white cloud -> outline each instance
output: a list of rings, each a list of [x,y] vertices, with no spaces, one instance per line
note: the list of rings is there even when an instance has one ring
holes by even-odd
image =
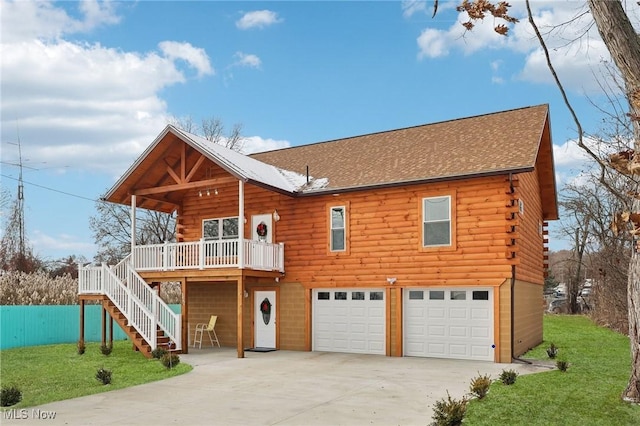
[[[257,28],[261,29],[271,25],[283,22],[283,19],[279,17],[277,13],[269,10],[262,10],[258,11],[253,11],[245,13],[236,23],[236,27],[242,30]]]
[[[590,158],[583,149],[579,147],[575,140],[569,140],[561,145],[553,145],[554,164],[558,167],[574,167],[581,168],[588,162]]]
[[[531,3],[534,19],[542,34],[549,49],[552,62],[565,86],[576,91],[590,93],[600,90],[595,76],[605,75],[603,61],[609,60],[609,53],[601,39],[584,2],[568,2],[537,1]],[[519,79],[541,83],[553,83],[538,41],[527,19],[524,2],[515,2],[510,10],[510,14],[520,19],[519,23],[511,25],[509,34],[506,38],[494,32],[493,27],[499,22],[488,16],[484,21],[475,22],[475,26],[471,32],[466,32],[461,23],[467,21],[467,14],[457,14],[457,20],[446,30],[426,28],[417,39],[419,59],[437,58],[458,50],[468,55],[483,50],[503,49],[524,56],[524,67],[516,74]],[[628,2],[629,15],[636,27],[640,29],[640,7],[634,2]]]
[[[403,11],[403,16],[406,18],[410,17],[416,13],[426,12],[427,6],[425,1],[415,0],[405,0],[401,2],[401,7]]]
[[[66,166],[80,170],[106,172],[111,176],[121,174],[168,123],[167,105],[159,94],[168,87],[187,81],[187,77],[177,66],[177,61],[184,61],[197,72],[198,76],[211,75],[214,71],[204,50],[185,43],[170,41],[160,42],[158,51],[134,52],[110,48],[95,43],[71,42],[60,37],[74,31],[85,31],[97,26],[117,23],[118,19],[109,3],[77,3],[82,20],[72,18],[62,9],[49,2],[8,2],[2,0],[2,42],[0,46],[0,72],[2,76],[2,96],[0,100],[1,135],[3,141],[16,141],[16,128],[19,128],[24,157],[35,163],[47,162],[47,167],[57,167],[64,171]]]
[[[29,243],[33,246],[36,252],[36,255],[41,255],[41,252],[60,252],[65,254],[72,253],[77,253],[92,252],[96,250],[96,246],[92,243],[81,241],[80,237],[64,234],[54,235],[56,236],[49,235],[39,230],[35,230],[30,236]]]
[[[442,32],[434,29],[424,29],[417,40],[417,43],[419,48],[418,59],[422,59],[426,57],[433,58],[444,56],[448,55],[449,51],[447,47],[447,41]]]
[[[9,43],[36,38],[47,39],[56,39],[66,34],[89,31],[99,26],[118,23],[120,19],[115,10],[116,4],[111,2],[84,1],[78,4],[84,19],[79,20],[69,16],[65,10],[56,6],[50,1],[14,1],[0,0],[0,6],[1,38],[3,43]]]
[[[231,65],[237,66],[241,66],[260,69],[261,65],[261,59],[257,55],[251,54],[246,54],[242,52],[236,52],[233,57],[237,60]]]
[[[214,74],[214,71],[210,63],[209,58],[204,50],[205,49],[193,47],[190,43],[184,42],[164,41],[159,43],[159,47],[166,57],[173,61],[179,59],[186,61],[191,66],[197,70],[199,76]]]
[[[286,148],[291,146],[290,142],[285,140],[276,140],[269,138],[264,138],[257,136],[253,136],[249,137],[245,137],[243,140],[243,145],[242,152],[246,154],[261,152],[279,149]]]

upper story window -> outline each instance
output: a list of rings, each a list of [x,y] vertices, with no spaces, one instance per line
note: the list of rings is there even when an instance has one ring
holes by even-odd
[[[340,252],[346,250],[346,206],[334,206],[330,208],[330,251],[335,252]]]
[[[452,222],[451,195],[425,198],[423,198],[423,247],[439,247],[452,245]]]
[[[238,232],[238,217],[230,217],[224,218],[207,219],[203,220],[203,230],[202,235],[205,240],[234,239],[237,239],[239,235]]]

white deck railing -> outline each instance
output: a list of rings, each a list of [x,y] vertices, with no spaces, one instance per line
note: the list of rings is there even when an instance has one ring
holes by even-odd
[[[174,313],[164,301],[146,283],[131,267],[127,257],[117,265],[111,268],[104,264],[100,266],[79,267],[79,294],[105,294],[125,316],[129,324],[134,327],[154,350],[157,346],[157,329],[158,325],[164,331],[178,350],[182,349],[181,330],[181,315]]]
[[[201,240],[193,242],[183,242],[136,246],[134,252],[135,270],[140,271],[157,271],[235,267],[251,268],[252,269],[284,272],[284,244],[274,244],[251,240],[244,240],[244,260],[243,265],[239,265],[238,258],[239,239],[221,240]]]

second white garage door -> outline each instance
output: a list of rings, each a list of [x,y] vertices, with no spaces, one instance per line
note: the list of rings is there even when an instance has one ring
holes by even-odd
[[[385,355],[385,303],[383,290],[369,289],[319,289],[313,291],[313,351],[377,354]]]
[[[457,288],[453,289],[433,288],[417,288],[404,290],[404,355],[409,356],[465,359],[494,361],[493,313],[493,290],[489,288]]]

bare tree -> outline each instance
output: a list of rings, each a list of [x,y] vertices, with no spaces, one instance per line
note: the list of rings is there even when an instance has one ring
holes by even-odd
[[[5,218],[2,237],[0,241],[0,266],[3,270],[10,271],[16,271],[28,273],[34,272],[42,268],[43,265],[41,259],[34,255],[32,248],[25,235],[22,205],[22,200],[16,197],[10,205]]]
[[[190,133],[197,134],[214,143],[222,145],[230,149],[240,152],[244,147],[244,139],[242,135],[242,126],[239,122],[234,125],[230,132],[225,133],[225,128],[222,120],[214,116],[202,119],[199,127],[190,116],[180,118],[174,117],[170,123],[175,126]]]
[[[640,235],[640,190],[637,179],[640,174],[640,36],[635,30],[620,0],[590,0],[586,1],[597,28],[620,74],[624,87],[624,92],[628,102],[628,112],[633,128],[633,140],[628,149],[610,156],[608,161],[604,161],[584,143],[582,127],[552,64],[545,41],[534,20],[528,0],[526,0],[529,23],[533,28],[546,57],[548,67],[576,124],[578,133],[578,145],[600,165],[603,171],[609,167],[628,179],[635,189],[629,194],[616,194],[622,198],[626,198],[632,209],[619,213],[614,219],[615,231],[629,231],[634,238],[634,245],[629,259],[627,291],[628,305],[629,336],[631,345],[632,369],[628,384],[622,395],[623,399],[630,402],[640,403],[640,247],[638,239]],[[472,23],[489,15],[513,24],[518,21],[507,14],[510,6],[507,2],[496,2],[488,0],[463,0],[457,10],[467,12],[470,18],[469,23],[462,24],[469,30],[473,28]],[[507,29],[503,23],[495,27],[496,33],[507,35]],[[434,4],[434,15],[437,10],[438,0]],[[606,186],[606,180],[600,182]]]
[[[115,264],[129,253],[131,246],[131,222],[130,207],[98,200],[96,204],[97,215],[91,217],[89,225],[96,243],[100,247],[94,261]],[[175,220],[171,215],[159,212],[143,209],[137,209],[136,216],[136,241],[140,244],[155,244],[175,241]]]

